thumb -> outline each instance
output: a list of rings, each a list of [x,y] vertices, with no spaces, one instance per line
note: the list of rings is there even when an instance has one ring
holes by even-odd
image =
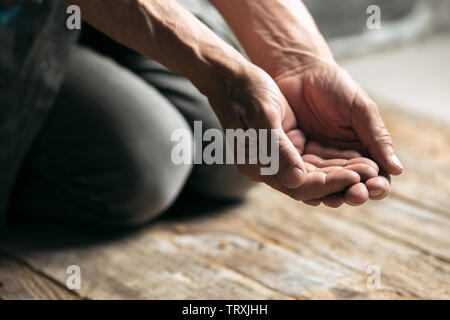
[[[300,187],[305,182],[306,178],[306,170],[301,156],[298,151],[290,140],[286,134],[282,129],[276,130],[278,137],[278,149],[279,169],[276,175],[278,180],[280,181],[283,186],[290,189],[294,189]]]
[[[388,173],[393,175],[397,175],[401,174],[404,168],[399,159],[395,153],[391,137],[381,117],[378,109],[375,103],[363,92],[359,91],[355,96],[353,118],[353,126],[364,147],[368,150],[371,157]]]

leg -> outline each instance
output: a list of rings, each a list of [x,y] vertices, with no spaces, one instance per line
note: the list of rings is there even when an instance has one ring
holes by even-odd
[[[209,104],[207,98],[200,93],[187,79],[174,73],[158,63],[138,54],[123,48],[120,50],[115,51],[111,54],[118,62],[135,73],[156,89],[170,101],[183,115],[192,129],[194,125],[194,121],[202,121],[203,131],[213,128],[217,128],[221,129],[221,125]],[[195,165],[193,172],[188,182],[188,187],[201,194],[211,197],[223,199],[241,199],[255,183],[248,180],[239,173],[235,165],[210,165],[203,164],[199,165]]]
[[[181,115],[164,96],[130,72],[112,61],[86,49],[80,48],[73,52],[70,59],[68,75],[55,105],[42,131],[33,145],[13,194],[13,211],[20,211],[40,216],[45,214],[56,217],[89,223],[112,225],[126,225],[139,224],[156,216],[166,209],[176,198],[183,187],[192,169],[190,165],[175,166],[170,158],[173,144],[169,138],[174,129],[183,128],[189,130],[189,126]]]
[[[147,58],[115,42],[92,27],[85,26],[82,39],[83,43],[101,53],[110,56],[123,66],[132,71],[157,90],[173,104],[183,115],[192,129],[195,121],[202,121],[204,131],[211,128],[221,128],[220,123],[209,104],[208,100],[185,78],[174,73],[158,63]],[[194,165],[193,172],[188,182],[188,187],[201,194],[211,197],[223,199],[241,199],[245,194],[255,183],[251,182],[242,176],[235,165],[203,165]]]

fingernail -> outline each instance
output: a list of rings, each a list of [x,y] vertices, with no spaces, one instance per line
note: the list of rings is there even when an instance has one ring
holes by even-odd
[[[394,154],[391,158],[392,163],[396,166],[403,170],[404,168],[398,157],[395,155]]]
[[[299,186],[300,186],[302,180],[303,172],[302,170],[296,167],[292,167],[292,168],[286,171],[283,178],[283,183],[285,187],[290,188],[295,188]]]

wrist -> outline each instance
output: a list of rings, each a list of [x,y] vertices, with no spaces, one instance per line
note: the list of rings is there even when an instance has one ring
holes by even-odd
[[[336,63],[332,54],[326,45],[324,46],[315,45],[297,42],[298,43],[292,42],[290,47],[280,48],[269,48],[265,50],[266,54],[266,58],[259,59],[260,62],[254,62],[265,70],[275,79],[285,74],[296,71],[308,68],[318,63],[323,63],[332,64]]]
[[[199,90],[203,94],[208,97],[213,107],[221,105],[228,100],[233,88],[243,86],[250,77],[249,74],[253,67],[257,68],[243,56],[232,47],[226,47],[214,52],[209,51],[199,59],[196,60],[201,64],[194,72],[199,76],[189,77],[194,84]]]
[[[251,61],[263,69],[270,75],[274,77],[283,72],[306,65],[315,60],[334,61],[333,56],[325,40],[319,31],[312,17],[301,0],[285,0],[281,1],[265,0],[254,1],[250,0],[210,0],[218,9],[235,32]]]

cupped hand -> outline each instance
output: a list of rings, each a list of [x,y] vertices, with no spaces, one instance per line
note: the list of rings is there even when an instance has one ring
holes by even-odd
[[[330,147],[325,147],[316,142],[309,142],[305,148],[305,152],[303,159],[309,172],[317,171],[328,172],[334,170],[345,169],[357,172],[360,176],[361,182],[350,187],[346,190],[342,192],[330,195],[324,198],[305,201],[309,205],[317,206],[323,203],[327,206],[335,208],[340,206],[345,203],[354,206],[359,206],[366,202],[369,198],[373,200],[380,200],[386,197],[390,190],[390,178],[388,174],[381,173],[377,164],[373,161],[367,158],[361,156],[358,152],[349,150],[341,150]]]
[[[350,75],[332,60],[322,60],[312,57],[305,63],[297,68],[292,69],[274,77],[277,84],[293,111],[300,127],[310,141],[316,141],[323,145],[344,149],[355,150],[362,154],[370,156],[387,174],[398,175],[403,171],[403,167],[395,153],[390,135],[381,117],[376,105],[356,82],[352,79]]]
[[[317,206],[322,203],[330,207],[336,208],[345,203],[349,205],[356,206],[362,205],[368,200],[382,200],[390,193],[390,176],[382,171],[374,161],[362,156],[359,152],[352,150],[346,150],[325,146],[315,141],[307,142],[304,134],[298,134],[299,130],[287,133],[301,155],[306,169],[310,176],[319,173],[331,174],[332,172],[344,169],[356,172],[360,177],[360,181],[350,186],[346,189],[321,198],[307,199],[302,201],[308,205]]]
[[[279,155],[279,170],[273,175],[261,175],[262,164],[250,164],[247,157],[252,151],[248,150],[249,144],[245,144],[246,160],[244,164],[238,164],[239,171],[250,180],[263,182],[297,200],[304,201],[309,204],[315,204],[319,201],[331,206],[339,206],[342,201],[356,205],[367,201],[372,179],[378,177],[378,166],[369,160],[362,158],[358,152],[352,151],[340,151],[334,158],[327,154],[330,150],[317,144],[306,145],[306,136],[300,128],[295,114],[276,84],[269,75],[256,66],[251,68],[245,75],[234,80],[228,93],[217,98],[210,96],[210,102],[222,124],[223,129],[273,129],[277,136]],[[380,185],[382,193],[380,198],[389,192],[384,183]],[[301,155],[309,149],[315,154],[302,159]]]

